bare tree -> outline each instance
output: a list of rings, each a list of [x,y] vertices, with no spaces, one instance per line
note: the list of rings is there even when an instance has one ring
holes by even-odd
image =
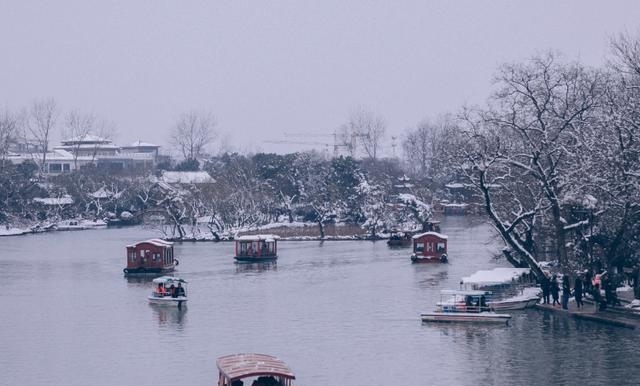
[[[447,153],[450,150],[447,142],[451,137],[454,126],[452,118],[448,115],[444,115],[433,122],[427,119],[425,119],[418,124],[416,129],[408,131],[402,143],[405,156],[407,162],[412,171],[424,177],[428,175],[432,177],[444,166],[438,161],[446,159]]]
[[[171,142],[183,156],[185,160],[194,160],[199,156],[203,155],[207,147],[214,141],[216,121],[215,116],[209,112],[203,112],[192,111],[181,114],[174,126],[171,136]]]
[[[478,113],[474,119],[467,116],[469,142],[458,147],[466,153],[462,169],[482,195],[487,213],[509,247],[532,268],[536,265],[536,242],[534,237],[539,236],[543,224],[549,240],[553,240],[550,246],[551,251],[560,264],[567,264],[568,235],[573,224],[567,224],[565,203],[572,197],[584,195],[584,176],[591,174],[580,161],[580,155],[595,149],[585,147],[584,136],[593,132],[597,107],[602,100],[602,76],[600,72],[586,69],[578,64],[560,64],[553,54],[534,58],[527,64],[503,65],[497,79],[500,88],[493,98],[494,106]]]
[[[78,158],[80,155],[80,149],[82,145],[82,141],[85,140],[90,133],[93,126],[97,118],[92,114],[84,114],[77,111],[70,111],[67,115],[65,119],[66,128],[63,131],[63,135],[65,135],[66,139],[71,144],[75,168],[77,169],[78,165]]]
[[[100,147],[104,142],[113,138],[116,132],[116,125],[112,122],[106,119],[99,117],[92,113],[83,113],[76,111],[72,111],[67,114],[65,121],[66,127],[63,133],[67,138],[71,146],[74,159],[74,164],[77,169],[79,156],[91,156],[91,161],[95,162]],[[95,138],[90,137],[95,135]]]
[[[16,115],[8,110],[6,110],[3,112],[0,111],[0,156],[2,160],[2,166],[4,166],[5,161],[9,151],[11,144],[15,141],[18,131],[18,125],[19,121]]]
[[[621,34],[616,38],[611,40],[610,45],[614,58],[609,63],[610,67],[612,67],[614,71],[625,76],[640,76],[640,39],[631,36],[627,34]]]
[[[44,171],[49,145],[51,135],[56,126],[60,113],[55,100],[50,98],[44,100],[34,101],[30,107],[26,115],[26,125],[25,141],[27,146],[31,140],[35,141],[35,147],[32,154],[39,154],[39,172],[41,176]]]
[[[348,150],[348,155],[354,158],[358,155],[358,143],[361,143],[364,151],[369,159],[376,160],[386,129],[386,123],[383,117],[361,107],[358,107],[349,114],[347,122],[336,132],[336,141]]]

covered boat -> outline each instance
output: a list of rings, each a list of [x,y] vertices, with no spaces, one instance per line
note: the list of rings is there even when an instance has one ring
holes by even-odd
[[[277,259],[277,241],[280,237],[276,235],[267,234],[265,235],[247,235],[238,237],[235,241],[235,260],[238,262],[243,262],[256,263],[268,261],[273,261]]]
[[[174,256],[173,243],[160,239],[150,239],[126,246],[127,256],[127,267],[123,269],[125,276],[157,275],[162,275],[174,271],[179,262]]]
[[[171,276],[164,276],[153,279],[154,288],[152,292],[148,297],[149,304],[153,304],[167,306],[176,306],[180,308],[188,302],[186,290],[186,281],[180,278]]]
[[[413,243],[413,253],[410,260],[414,263],[447,263],[448,261],[447,248],[448,236],[434,231],[430,231],[420,234],[414,235],[412,239]]]
[[[490,290],[493,294],[493,299],[489,302],[489,306],[495,310],[519,310],[534,306],[540,301],[540,289],[535,286],[535,282],[531,277],[529,268],[500,267],[489,270],[480,270],[467,277],[463,277],[460,284],[469,289],[480,290]]]
[[[422,322],[459,322],[508,323],[511,315],[497,313],[491,310],[488,304],[492,293],[488,291],[452,290],[441,290],[441,301],[437,303],[434,311],[421,313],[421,318]]]
[[[262,354],[242,353],[219,357],[216,362],[219,373],[218,386],[239,386],[243,385],[278,386],[292,386],[295,375],[287,364],[279,358],[273,356]],[[249,383],[250,382],[253,378],[253,382]]]
[[[396,229],[392,230],[388,241],[387,242],[388,247],[408,247],[412,245],[412,240],[413,232],[409,231],[403,231]]]

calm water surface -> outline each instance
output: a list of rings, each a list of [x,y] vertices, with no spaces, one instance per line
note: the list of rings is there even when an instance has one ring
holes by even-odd
[[[421,325],[419,312],[432,309],[441,288],[457,288],[460,278],[479,270],[505,264],[491,258],[497,245],[487,225],[464,217],[448,217],[443,223],[443,232],[449,235],[450,265],[411,265],[408,249],[389,249],[384,242],[280,242],[280,257],[276,266],[258,267],[233,264],[233,243],[177,243],[176,254],[181,260],[177,274],[189,281],[189,307],[181,311],[150,306],[145,299],[151,288],[151,282],[124,279],[125,245],[153,236],[145,229],[114,229],[0,238],[0,274],[3,280],[0,327],[0,385],[216,385],[216,357],[237,352],[256,352],[276,355],[290,364],[297,376],[297,386],[394,384],[399,385],[534,385],[545,384],[584,385],[636,385],[640,383],[639,336],[632,330],[579,321],[539,311],[515,312],[509,326],[452,325]]]

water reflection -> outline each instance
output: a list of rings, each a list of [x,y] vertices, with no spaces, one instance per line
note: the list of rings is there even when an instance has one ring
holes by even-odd
[[[84,232],[81,237],[64,233],[3,239],[0,267],[4,280],[3,326],[0,330],[0,385],[52,385],[209,385],[215,383],[215,356],[237,352],[264,351],[288,359],[302,385],[308,386],[377,383],[477,386],[492,385],[528,386],[541,380],[552,384],[636,385],[640,374],[637,357],[640,335],[633,331],[535,310],[513,313],[509,325],[420,324],[419,312],[432,310],[440,296],[440,290],[458,288],[461,277],[498,265],[485,243],[491,236],[491,227],[476,225],[471,218],[445,218],[442,231],[450,236],[451,263],[445,265],[411,264],[406,251],[388,248],[387,244],[356,241],[322,242],[282,242],[278,264],[234,264],[232,257],[212,260],[212,256],[229,256],[229,243],[176,243],[176,254],[183,257],[176,275],[188,279],[191,310],[149,305],[147,298],[152,289],[152,277],[124,278],[122,249],[134,239],[151,238],[143,228]],[[189,371],[165,371],[156,354],[170,347],[178,354],[171,358],[172,366]],[[44,297],[40,293],[44,282],[74,296]],[[96,290],[110,294],[96,301]],[[90,259],[86,253],[69,253],[75,249],[94,253]]]
[[[157,317],[158,323],[160,327],[167,326],[174,326],[183,327],[183,324],[187,321],[186,315],[188,307],[184,305],[180,308],[161,305],[149,304],[149,307],[152,308]]]
[[[254,272],[273,271],[277,271],[277,261],[268,261],[270,262],[248,263],[236,263],[236,272],[239,273]]]
[[[152,283],[153,279],[159,276],[155,275],[144,275],[142,276],[126,276],[125,278],[129,284],[148,284]]]

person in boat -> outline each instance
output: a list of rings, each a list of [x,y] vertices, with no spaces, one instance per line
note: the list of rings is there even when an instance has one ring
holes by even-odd
[[[156,293],[158,296],[163,297],[167,295],[166,289],[163,284],[164,283],[159,283],[157,288]]]
[[[487,298],[483,295],[481,295],[476,303],[476,307],[477,307],[476,311],[479,312],[485,311],[489,311],[489,307],[487,304]]]
[[[468,294],[465,298],[465,304],[467,313],[468,312],[475,310],[476,308],[473,301],[473,297],[469,295]]]
[[[186,294],[184,288],[185,287],[182,287],[180,282],[179,282],[177,287],[176,287],[172,285],[171,287],[172,289],[171,294],[173,298],[176,298],[182,296],[186,296]]]

